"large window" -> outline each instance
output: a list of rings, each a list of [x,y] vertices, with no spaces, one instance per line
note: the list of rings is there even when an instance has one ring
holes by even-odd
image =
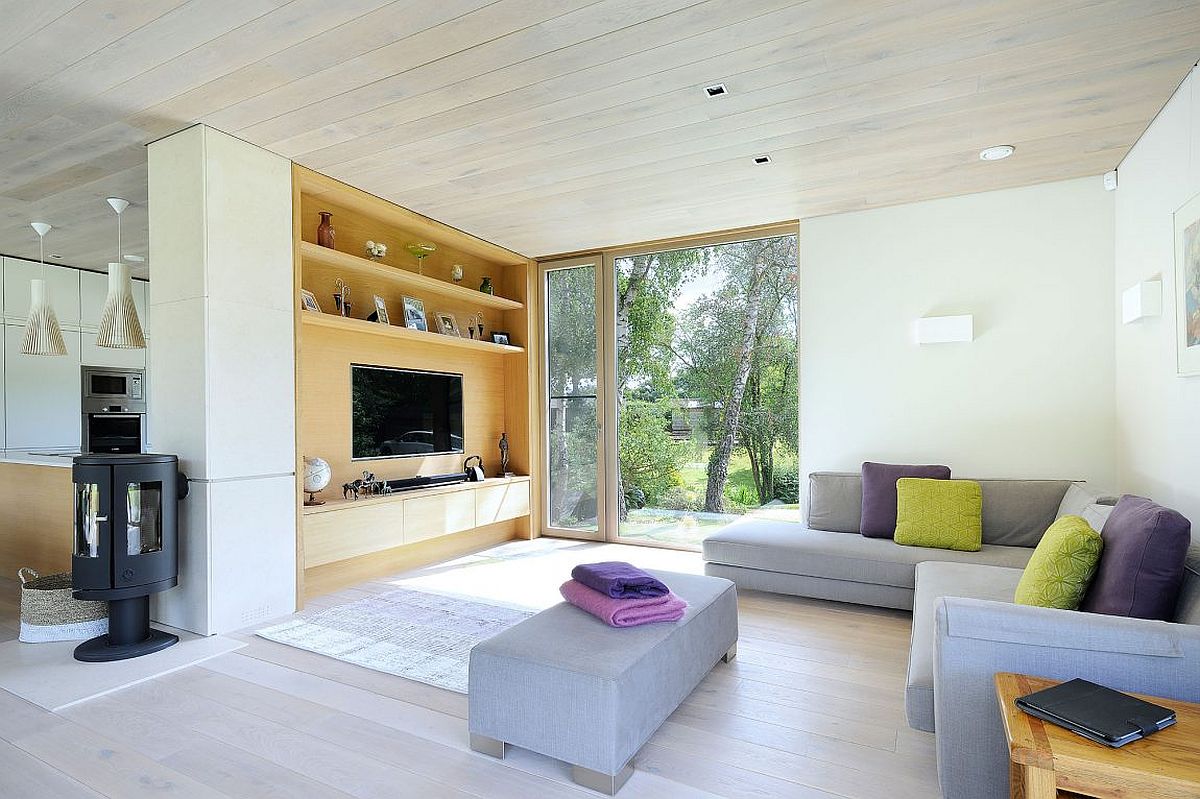
[[[697,548],[704,537],[747,514],[799,520],[797,239],[793,231],[779,231],[774,235],[716,240],[671,249],[611,252],[602,257],[543,264],[546,349],[544,392],[546,399],[547,532],[672,547]]]

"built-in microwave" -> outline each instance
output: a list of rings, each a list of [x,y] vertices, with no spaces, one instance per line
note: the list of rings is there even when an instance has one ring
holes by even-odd
[[[145,400],[144,392],[145,374],[143,370],[84,366],[82,370],[82,396],[86,406],[89,400],[104,405],[115,405],[144,404]]]

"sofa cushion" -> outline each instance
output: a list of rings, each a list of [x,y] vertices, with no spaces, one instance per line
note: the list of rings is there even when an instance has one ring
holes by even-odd
[[[1095,491],[1085,482],[1074,481],[1070,483],[1060,503],[1056,518],[1071,515],[1084,516],[1084,510],[1088,507],[1095,504],[1113,506],[1119,498],[1109,494]]]
[[[1194,543],[1189,550],[1185,563],[1184,574],[1176,607],[1174,620],[1178,623],[1200,625],[1200,543]]]
[[[938,465],[902,465],[865,462],[861,466],[862,486],[862,510],[859,529],[862,535],[870,537],[892,538],[896,529],[897,507],[897,481],[902,478],[950,479],[951,473],[949,467]]]
[[[1102,538],[1081,516],[1069,515],[1059,519],[1052,524],[1036,548],[1017,587],[1014,600],[1019,604],[1068,610],[1077,610],[1099,563],[1102,547]]]
[[[936,601],[943,596],[956,596],[978,599],[1011,602],[1022,573],[1021,569],[960,563],[927,561],[918,565],[906,688],[906,713],[909,725],[920,730],[934,732],[933,668],[935,640],[935,615]]]
[[[1064,480],[984,479],[978,480],[983,496],[983,542],[997,545],[1035,547],[1045,532],[1057,517],[1057,512],[1072,483]]]
[[[1168,620],[1173,618],[1190,541],[1190,522],[1178,512],[1159,505],[1143,497],[1125,495],[1118,502],[1102,531],[1104,550],[1098,570],[1082,606],[1084,611],[1149,619]]]
[[[980,549],[982,542],[982,494],[979,484],[973,481],[902,478],[897,482],[898,504],[896,529],[894,539],[896,544],[974,552]]]
[[[814,472],[809,475],[809,487],[807,507],[807,524],[811,529],[859,534],[862,506],[862,482],[860,473],[840,472]]]
[[[1023,569],[1032,553],[1028,548],[984,545],[978,553],[902,546],[893,541],[810,529],[800,524],[766,519],[747,518],[731,525],[705,539],[702,544],[704,561],[767,571],[856,582],[869,583],[913,589],[916,564],[925,561],[946,561],[995,565]]]

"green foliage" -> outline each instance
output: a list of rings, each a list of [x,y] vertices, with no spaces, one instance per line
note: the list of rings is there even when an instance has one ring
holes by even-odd
[[[800,486],[799,475],[793,464],[793,469],[777,471],[774,477],[774,483],[773,498],[787,504],[795,504],[799,502]]]
[[[628,399],[622,403],[619,429],[620,462],[622,487],[627,500],[635,490],[641,493],[642,505],[655,505],[666,491],[681,482],[679,469],[686,460],[688,448],[686,444],[674,441],[668,433],[668,425],[673,404],[669,399],[653,402]]]

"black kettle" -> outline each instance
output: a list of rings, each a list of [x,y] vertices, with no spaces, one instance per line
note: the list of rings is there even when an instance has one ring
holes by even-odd
[[[485,473],[481,456],[477,455],[472,455],[465,460],[464,467],[464,471],[468,482],[482,482],[485,478]],[[472,461],[476,461],[476,465],[472,465]]]

